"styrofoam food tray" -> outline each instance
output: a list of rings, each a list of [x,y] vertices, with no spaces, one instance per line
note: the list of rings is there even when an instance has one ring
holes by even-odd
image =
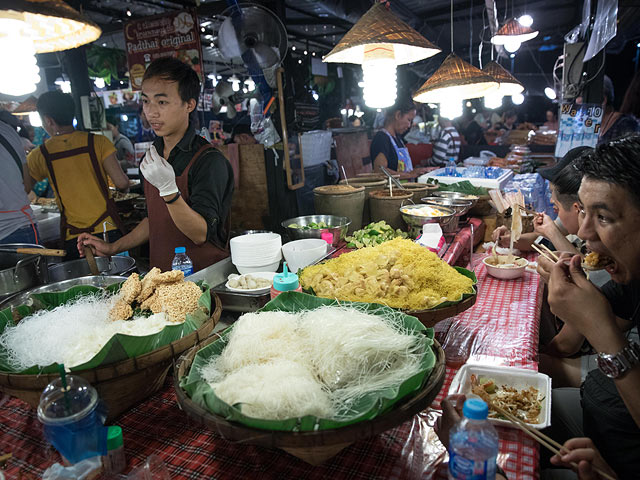
[[[513,367],[501,367],[484,365],[464,364],[453,378],[448,394],[467,394],[471,393],[470,375],[474,374],[492,379],[498,387],[502,385],[508,385],[518,389],[528,388],[530,386],[537,388],[542,398],[542,409],[538,418],[539,424],[528,424],[535,429],[542,429],[551,425],[551,378],[547,375],[530,370]],[[496,425],[519,428],[507,420],[491,418],[490,421]]]
[[[477,187],[482,187],[490,189],[502,189],[508,182],[514,174],[512,170],[505,169],[501,176],[495,179],[489,178],[460,177],[440,176],[444,174],[446,168],[440,168],[424,174],[417,178],[417,182],[422,183],[426,183],[429,178],[437,179],[439,183],[449,184],[458,183],[464,181],[468,181],[473,185]],[[465,169],[458,166],[457,171],[462,174]]]
[[[234,292],[247,293],[257,294],[269,292],[271,285],[265,287],[253,289],[243,289],[231,287],[229,285],[229,280],[225,284],[226,288]],[[238,277],[243,277],[249,275],[253,277],[261,278],[266,279],[272,281],[274,276],[275,276],[276,272],[256,272],[242,275],[238,275]]]

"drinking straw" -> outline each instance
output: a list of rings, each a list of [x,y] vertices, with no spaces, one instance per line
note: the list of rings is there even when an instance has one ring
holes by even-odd
[[[349,185],[347,175],[346,177],[346,173],[344,167],[345,166],[341,166],[341,167],[345,181],[345,182],[347,186]]]
[[[70,401],[68,395],[69,388],[67,384],[66,378],[66,374],[64,364],[59,364],[58,367],[61,379],[63,396],[64,396],[65,408],[67,415],[71,415],[71,408]]]
[[[394,196],[393,195],[392,190],[392,180],[390,176],[389,178],[389,183],[388,181],[389,187],[390,197]]]

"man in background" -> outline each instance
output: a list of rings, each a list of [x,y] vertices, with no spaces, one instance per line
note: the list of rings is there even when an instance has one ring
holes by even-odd
[[[460,135],[450,120],[441,116],[438,120],[441,130],[440,134],[434,143],[433,148],[433,155],[428,161],[428,165],[431,166],[443,167],[452,157],[455,163],[458,159],[461,145]]]

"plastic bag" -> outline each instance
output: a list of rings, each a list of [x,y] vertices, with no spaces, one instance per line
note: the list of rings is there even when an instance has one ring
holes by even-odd
[[[584,58],[585,62],[596,56],[617,33],[617,24],[618,0],[598,0],[597,11],[593,27],[593,31]]]
[[[93,472],[101,467],[101,457],[91,457],[93,458],[86,459],[68,467],[65,467],[58,463],[54,464],[45,470],[43,474],[43,480],[82,480],[87,477]]]

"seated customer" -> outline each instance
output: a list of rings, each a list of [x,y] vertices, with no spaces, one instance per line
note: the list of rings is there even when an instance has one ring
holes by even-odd
[[[548,301],[552,312],[584,336],[598,353],[598,368],[587,375],[581,390],[575,389],[575,399],[569,407],[575,412],[583,406],[583,432],[573,432],[575,436],[589,436],[604,458],[620,478],[637,478],[640,465],[640,344],[628,341],[623,332],[640,323],[640,186],[640,137],[634,136],[599,145],[594,152],[583,157],[578,165],[583,174],[579,195],[581,204],[579,237],[587,241],[588,249],[611,260],[606,269],[613,279],[600,290],[588,281],[581,266],[582,257],[563,254],[551,270]]]
[[[379,171],[381,166],[392,173],[409,172],[413,170],[412,162],[408,150],[400,137],[409,129],[416,114],[416,108],[413,102],[409,99],[401,99],[399,98],[395,105],[385,110],[384,124],[383,128],[375,134],[372,140],[370,148],[370,157],[373,162],[373,168],[374,172]]]

